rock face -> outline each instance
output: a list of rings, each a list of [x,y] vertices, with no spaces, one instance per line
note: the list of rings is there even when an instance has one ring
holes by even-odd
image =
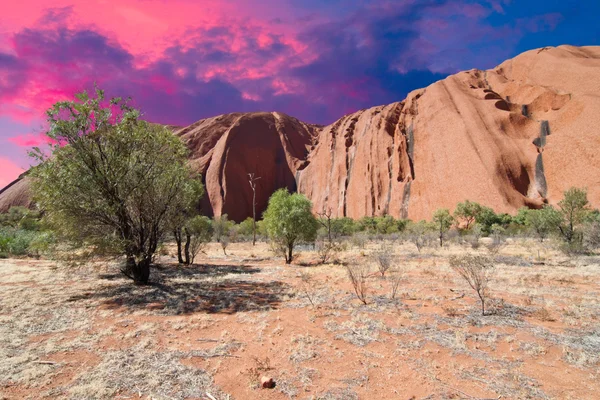
[[[529,51],[488,71],[471,70],[459,73],[408,95],[404,101],[351,114],[323,129],[315,149],[308,158],[309,165],[298,174],[298,189],[312,200],[316,211],[331,209],[334,215],[358,218],[367,215],[391,215],[415,220],[430,219],[435,209],[445,207],[452,211],[457,203],[469,199],[503,212],[514,212],[521,206],[540,207],[544,202],[555,203],[562,197],[562,192],[572,186],[587,187],[589,198],[595,207],[600,206],[600,157],[595,154],[600,148],[600,47],[562,47]]]
[[[360,111],[344,117],[327,127],[309,125],[281,113],[229,114],[203,120],[174,132],[190,147],[190,165],[204,176],[207,194],[201,207],[206,215],[227,215],[238,222],[252,215],[252,194],[247,174],[253,173],[262,178],[257,181],[257,215],[261,215],[273,191],[283,187],[303,193],[313,201],[315,211],[329,209],[337,216],[389,215],[417,220],[430,219],[435,209],[445,207],[452,211],[457,203],[469,199],[491,207],[499,212],[514,212],[521,206],[538,207],[545,203],[556,204],[569,186],[586,187],[592,206],[600,207],[600,137],[600,47],[559,47],[528,51],[488,71],[472,70],[459,73],[409,94],[404,101]],[[12,205],[29,205],[28,183],[25,177],[0,192],[0,212]]]
[[[266,207],[271,193],[280,188],[287,188],[291,191],[297,191],[295,175],[306,158],[317,132],[317,127],[300,122],[296,119],[280,113],[250,113],[248,114],[230,114],[202,120],[190,126],[175,132],[190,148],[191,156],[191,164],[196,171],[201,173],[205,182],[206,194],[203,200],[202,209],[206,215],[215,215],[228,214],[229,218],[239,222],[252,215],[252,201],[253,195],[247,174],[252,173],[261,178],[256,181],[256,208],[258,218]]]
[[[15,206],[31,207],[32,201],[29,186],[29,180],[24,174],[4,188],[0,190],[0,212],[6,212],[10,207]]]

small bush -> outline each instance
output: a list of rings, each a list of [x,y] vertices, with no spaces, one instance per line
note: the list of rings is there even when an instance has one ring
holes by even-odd
[[[348,277],[353,287],[355,293],[357,297],[363,304],[367,305],[367,297],[369,290],[367,281],[369,274],[369,269],[367,265],[361,264],[352,264],[347,266],[346,267]]]
[[[382,277],[384,277],[387,271],[391,268],[393,259],[393,251],[391,247],[384,245],[377,251],[372,255],[377,264],[378,270]]]
[[[316,248],[319,258],[321,264],[325,264],[332,260],[337,260],[338,254],[344,250],[344,246],[342,243],[334,241],[330,242],[326,240],[319,240],[316,244]]]
[[[450,265],[468,284],[476,293],[481,303],[482,315],[486,315],[486,303],[489,299],[489,285],[495,270],[494,266],[490,259],[482,256],[466,255],[462,256],[454,256],[450,258]]]
[[[391,299],[395,299],[397,295],[402,279],[402,275],[400,273],[396,273],[389,276],[388,280],[389,279],[391,283],[391,288],[390,297]]]

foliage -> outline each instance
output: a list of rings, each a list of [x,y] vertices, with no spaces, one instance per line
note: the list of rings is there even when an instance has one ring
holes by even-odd
[[[0,214],[0,226],[13,228],[14,229],[21,229],[27,231],[36,231],[40,229],[40,222],[41,216],[39,211],[31,210],[27,208],[18,206],[14,206],[9,209],[7,213]]]
[[[505,213],[500,214],[496,214],[492,209],[488,207],[482,206],[480,211],[477,215],[476,220],[480,227],[483,235],[488,236],[491,234],[492,226],[496,224],[505,227],[512,223],[512,217]]]
[[[214,217],[212,223],[214,238],[216,242],[221,242],[222,238],[228,236],[231,230],[235,224],[233,221],[228,220],[228,214],[222,214],[224,215]]]
[[[355,223],[353,219],[346,217],[336,218],[332,219],[331,224],[331,229],[333,239],[342,237],[351,236],[355,231]]]
[[[392,216],[386,215],[385,216],[371,217],[366,216],[356,222],[356,231],[363,231],[372,234],[390,234],[404,231],[408,224],[408,220],[402,220],[404,219],[396,220]]]
[[[3,257],[14,256],[39,255],[40,250],[48,250],[40,248],[43,239],[48,238],[50,234],[45,232],[38,232],[4,227],[0,229],[0,255]]]
[[[279,189],[271,197],[267,209],[264,214],[264,220],[268,234],[276,250],[284,255],[287,264],[290,264],[293,258],[293,251],[295,247],[300,241],[309,242],[313,242],[316,237],[318,227],[318,223],[312,212],[312,204],[306,197],[300,194],[291,194],[285,189]]]
[[[439,239],[440,247],[443,246],[443,241],[445,235],[451,227],[454,222],[454,218],[451,215],[448,209],[439,209],[435,211],[433,216],[432,221],[436,228],[438,235]]]
[[[190,238],[187,252],[185,253],[190,255],[185,257],[189,259],[189,264],[193,264],[195,259],[200,252],[203,251],[206,246],[210,241],[213,235],[213,229],[211,221],[207,216],[197,216],[189,220],[186,226],[186,231]]]
[[[559,230],[564,241],[570,246],[576,247],[573,242],[581,243],[582,239],[582,233],[579,231],[582,224],[591,211],[588,204],[587,193],[586,189],[570,188],[564,194],[563,198],[558,204],[560,212],[562,216],[562,220],[559,226]]]
[[[408,240],[414,244],[419,252],[426,246],[430,245],[432,238],[432,232],[435,228],[430,224],[423,220],[422,221],[409,223],[406,230]]]
[[[237,234],[241,236],[248,237],[252,236],[253,234],[253,218],[249,217],[237,225]]]
[[[486,315],[486,303],[489,297],[489,286],[490,282],[493,277],[495,269],[493,264],[490,259],[482,256],[470,255],[465,255],[463,256],[452,256],[450,259],[450,265],[468,284],[476,293],[481,303],[482,315]]]
[[[525,213],[525,223],[535,234],[542,243],[552,232],[557,231],[562,219],[561,213],[549,205],[545,205],[543,208],[536,210],[527,210]]]
[[[462,227],[466,230],[470,229],[472,225],[476,220],[477,217],[482,210],[483,207],[480,204],[467,200],[464,202],[458,203],[454,212],[454,216],[458,221],[463,223]]]
[[[96,90],[96,97],[91,97],[85,92],[76,95],[76,100],[58,102],[46,113],[50,129],[46,134],[51,142],[52,157],[46,158],[42,151],[36,149],[30,154],[42,162],[31,173],[34,195],[52,228],[60,237],[87,247],[109,249],[112,253],[126,255],[126,264],[122,271],[137,282],[146,283],[149,278],[151,262],[155,252],[178,213],[197,198],[199,180],[194,180],[186,164],[187,151],[183,143],[165,127],[152,124],[140,120],[140,113],[118,97],[106,102],[103,90]]]

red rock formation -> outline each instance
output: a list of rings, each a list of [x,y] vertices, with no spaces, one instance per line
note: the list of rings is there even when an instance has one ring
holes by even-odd
[[[256,193],[257,213],[259,217],[267,205],[270,195],[279,188],[288,188],[291,192],[296,190],[295,175],[307,156],[309,149],[316,134],[316,128],[281,113],[250,113],[248,114],[229,114],[200,121],[175,133],[186,142],[191,151],[191,163],[195,170],[201,173],[205,180],[206,194],[203,204],[203,211],[209,215],[228,214],[229,218],[238,222],[252,215],[252,191],[248,181],[248,173],[253,173],[260,178],[256,183]]]
[[[521,206],[537,207],[546,202],[557,203],[566,189],[573,186],[588,188],[588,196],[593,206],[600,207],[600,157],[595,152],[600,150],[600,47],[581,47],[562,46],[526,52],[490,71],[471,70],[459,73],[409,94],[404,101],[351,114],[324,128],[309,125],[280,113],[229,114],[203,120],[175,132],[191,149],[190,161],[194,169],[204,175],[207,192],[202,206],[207,215],[226,213],[237,222],[251,215],[252,192],[246,175],[251,171],[261,178],[257,183],[257,211],[261,214],[273,190],[283,187],[306,194],[313,201],[315,212],[330,208],[336,216],[390,215],[415,219],[430,219],[434,210],[443,207],[453,210],[456,204],[467,199],[487,205],[500,212],[514,212]],[[27,205],[29,197],[26,178],[0,192],[0,212],[12,205]]]
[[[415,219],[430,219],[434,210],[441,207],[453,209],[457,203],[469,199],[493,207],[496,211],[514,212],[521,206],[539,206],[545,202],[556,203],[562,196],[563,191],[572,186],[588,187],[590,200],[596,207],[600,206],[600,158],[594,152],[600,150],[600,136],[596,122],[600,115],[600,47],[562,47],[529,51],[489,71],[473,70],[459,73],[412,93],[402,102],[361,111],[347,116],[322,130],[318,144],[308,159],[309,165],[298,176],[298,188],[313,201],[315,210],[330,209],[338,216],[390,215]]]

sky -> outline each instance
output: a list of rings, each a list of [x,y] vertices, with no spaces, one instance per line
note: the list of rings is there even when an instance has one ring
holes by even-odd
[[[130,97],[151,122],[184,126],[206,117],[233,112],[280,111],[310,123],[329,124],[345,114],[373,106],[402,100],[408,93],[459,71],[473,68],[488,69],[524,51],[545,46],[600,44],[600,1],[564,0],[482,0],[201,0],[21,0],[0,2],[0,189],[29,167],[28,148],[44,143],[44,112],[56,101],[72,99],[73,95],[96,84],[111,96]]]

